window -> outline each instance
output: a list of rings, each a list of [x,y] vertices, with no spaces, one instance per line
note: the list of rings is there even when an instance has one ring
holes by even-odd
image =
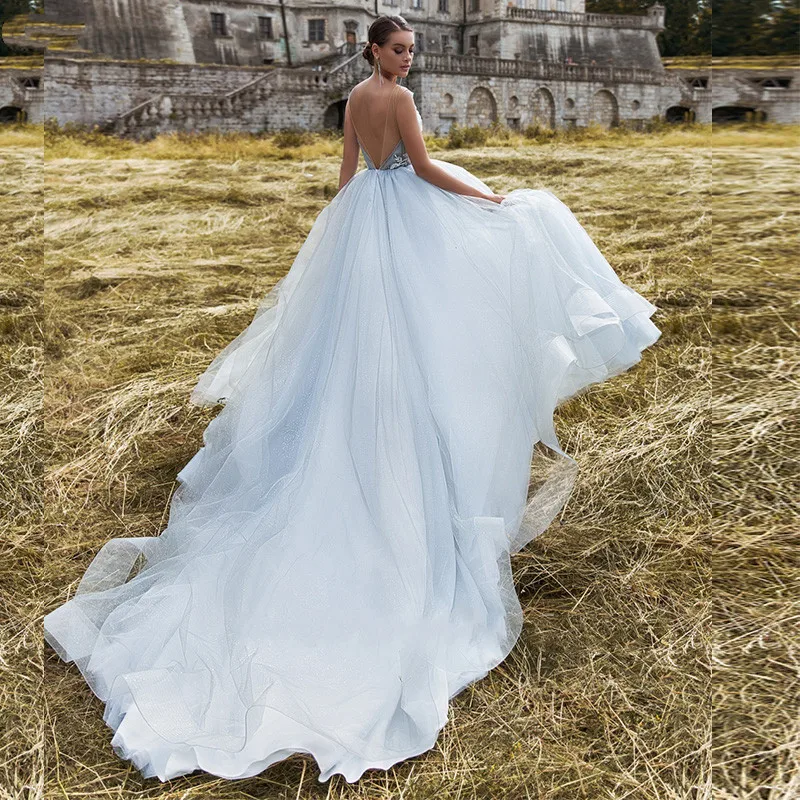
[[[212,33],[216,36],[227,36],[227,30],[225,18],[225,13],[211,12]]]
[[[537,0],[537,8],[540,10],[549,10],[550,6],[550,0]]]
[[[480,0],[470,0],[470,6],[469,10],[472,12],[476,12],[480,10]]]
[[[324,17],[319,19],[308,19],[308,41],[325,41],[325,21]]]
[[[567,7],[566,0],[557,0],[557,10],[560,12],[565,12],[567,11]]]
[[[692,88],[700,88],[704,89],[708,88],[708,77],[695,77],[688,80]]]
[[[412,4],[411,7],[415,9],[421,9],[422,7],[422,0],[412,0]]]
[[[449,39],[450,39],[449,35],[445,34],[444,33],[441,37],[441,49],[443,53],[449,45]]]
[[[415,30],[415,52],[418,53],[422,52],[424,49],[424,33],[417,33]]]
[[[258,16],[259,30],[259,36],[263,39],[273,39],[273,35],[272,18],[270,17]]]
[[[792,77],[768,77],[770,78],[758,79],[757,82],[762,88],[775,88],[786,89],[790,88],[792,81]]]
[[[474,55],[479,55],[479,35],[469,35],[469,48],[470,52]]]
[[[438,11],[441,13],[449,13],[449,7],[448,9],[449,0],[438,0]]]

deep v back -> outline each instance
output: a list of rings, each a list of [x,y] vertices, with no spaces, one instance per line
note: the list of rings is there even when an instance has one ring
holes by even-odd
[[[370,168],[384,169],[392,156],[396,154],[403,146],[396,118],[395,107],[400,87],[396,84],[382,96],[366,97],[363,88],[354,88],[348,98],[348,105],[351,121],[361,149]]]

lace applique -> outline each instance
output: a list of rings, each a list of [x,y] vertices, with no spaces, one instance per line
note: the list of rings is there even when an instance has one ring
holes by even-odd
[[[404,166],[410,165],[410,158],[405,151],[400,151],[402,152],[395,153],[386,169],[393,169]]]

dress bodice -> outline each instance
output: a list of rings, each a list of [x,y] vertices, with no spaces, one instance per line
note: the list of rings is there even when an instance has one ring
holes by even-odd
[[[362,153],[368,169],[385,170],[395,169],[399,167],[410,166],[411,162],[402,139],[401,138],[380,166],[376,166],[368,154],[365,147],[359,142],[359,146]],[[421,115],[417,109],[416,111],[417,118],[421,131],[423,126]]]

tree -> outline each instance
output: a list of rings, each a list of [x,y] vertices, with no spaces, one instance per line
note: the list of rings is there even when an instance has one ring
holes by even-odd
[[[696,31],[699,45],[703,48],[700,52],[707,54],[712,52],[712,10],[710,2],[704,2],[699,12]]]
[[[657,37],[662,55],[669,56],[706,54],[711,52],[710,29],[701,27],[701,19],[710,12],[708,0],[660,0],[665,7],[665,31]],[[586,5],[587,12],[619,14],[643,14],[654,4],[654,0],[587,0]]]
[[[754,55],[758,43],[763,37],[763,24],[772,7],[771,0],[712,0],[712,51],[715,56]]]
[[[699,24],[701,12],[707,7],[706,3],[695,0],[671,0],[666,4],[665,25],[665,31],[659,36],[662,55],[669,56],[706,54],[711,52],[711,39],[709,34],[704,40],[700,35],[700,28]]]
[[[767,32],[767,38],[761,41],[761,48],[768,54],[790,54],[797,53],[800,46],[800,0],[794,0],[794,2],[775,2]]]
[[[796,54],[800,48],[800,0],[713,0],[712,35],[714,56],[722,56]]]

